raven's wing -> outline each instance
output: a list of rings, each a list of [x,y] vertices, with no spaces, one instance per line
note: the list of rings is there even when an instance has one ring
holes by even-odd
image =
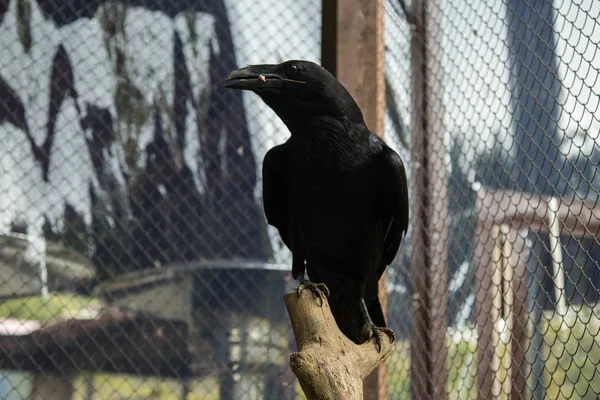
[[[289,238],[288,223],[288,191],[287,162],[289,158],[288,154],[289,150],[287,144],[284,144],[274,147],[267,152],[264,158],[262,171],[263,187],[263,202],[265,214],[268,223],[277,228],[283,241],[289,249],[293,251]]]
[[[382,261],[377,272],[378,279],[384,271],[386,266],[392,262],[398,251],[402,239],[408,230],[409,210],[408,184],[404,165],[399,155],[393,150],[384,144],[382,149],[377,156],[379,168],[377,169],[379,186],[378,191],[378,200],[384,223],[385,231]]]

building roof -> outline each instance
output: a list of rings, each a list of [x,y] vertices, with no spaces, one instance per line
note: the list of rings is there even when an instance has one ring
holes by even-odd
[[[136,313],[114,308],[107,308],[95,319],[72,319],[43,324],[37,321],[26,321],[11,319],[0,319],[0,369],[19,370],[38,372],[96,371],[179,378],[189,375],[190,353],[188,349],[188,326],[185,321],[174,319],[166,319],[140,313]]]
[[[71,291],[88,284],[96,276],[96,268],[94,262],[84,255],[57,242],[20,233],[0,233],[0,283],[0,298],[7,298],[40,294],[43,286],[47,285],[48,291]],[[40,267],[42,261],[47,273],[46,282],[42,282]]]

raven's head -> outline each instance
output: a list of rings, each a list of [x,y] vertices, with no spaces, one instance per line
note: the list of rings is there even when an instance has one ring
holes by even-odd
[[[341,83],[330,73],[324,68],[312,62],[306,61],[292,60],[275,65],[250,65],[231,72],[224,82],[225,87],[234,89],[249,90],[259,95],[278,115],[288,126],[315,118],[323,117],[346,118],[353,122],[363,123],[363,115],[353,98]]]

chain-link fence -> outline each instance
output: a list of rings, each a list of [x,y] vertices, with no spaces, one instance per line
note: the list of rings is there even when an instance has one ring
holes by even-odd
[[[221,87],[223,78],[240,64],[278,61],[288,58],[320,58],[320,1],[126,1],[0,0],[0,138],[0,230],[2,239],[0,269],[0,341],[0,398],[95,399],[175,398],[214,399],[296,398],[297,387],[286,361],[292,345],[282,299],[289,277],[288,254],[265,223],[260,198],[260,166],[266,149],[285,139],[286,129],[262,104]]]
[[[240,65],[296,59],[321,59],[321,0],[284,1],[160,0],[127,1],[0,0],[0,398],[13,399],[300,399],[302,394],[286,362],[294,346],[281,296],[296,285],[290,275],[289,252],[264,220],[260,196],[260,167],[266,150],[288,138],[287,129],[268,107],[249,94],[221,89],[222,77]],[[397,332],[396,351],[387,362],[387,396],[393,400],[414,397],[425,386],[441,387],[448,398],[597,398],[600,388],[600,311],[597,305],[600,285],[600,3],[594,0],[475,0],[417,1],[387,0],[384,5],[386,103],[385,138],[404,158],[411,183],[412,227],[387,275],[388,323]],[[424,257],[415,249],[431,249],[431,241],[440,247],[441,267],[428,276],[435,305],[419,315],[421,281],[415,267]],[[415,375],[426,355],[417,351],[436,341],[444,348],[435,357],[439,374]],[[423,161],[437,167],[439,188],[419,176]],[[417,140],[422,130],[438,140],[423,154]],[[443,322],[424,333],[419,317]],[[413,228],[424,221],[434,225],[423,236]],[[424,86],[425,102],[418,105],[419,80]]]
[[[445,322],[445,329],[429,328],[430,343],[442,340],[446,354],[436,360],[446,366],[426,384],[440,388],[451,399],[482,398],[597,399],[600,392],[600,310],[598,302],[600,283],[600,30],[600,3],[595,1],[545,0],[465,1],[461,0],[413,2],[391,1],[386,3],[386,64],[388,116],[386,123],[386,140],[398,143],[404,158],[411,161],[413,186],[431,184],[416,180],[419,168],[426,168],[418,157],[419,120],[415,121],[414,78],[425,80],[427,135],[440,137],[439,147],[430,148],[425,163],[441,160],[442,170],[429,171],[429,179],[442,184],[425,192],[429,199],[413,190],[413,209],[427,201],[428,218],[442,222],[433,229],[447,230],[448,240],[443,249],[446,260],[443,273],[431,272],[430,292],[437,298],[445,298],[445,309],[428,308],[428,319]],[[420,364],[410,359],[423,356],[414,352],[418,329],[405,305],[412,299],[414,307],[423,303],[415,289],[419,282],[400,272],[401,266],[388,281],[388,317],[403,339],[396,349],[405,353],[388,364],[389,398],[407,398],[422,386],[409,371]],[[415,59],[415,48],[424,47],[421,61]],[[436,198],[435,190],[449,194]],[[413,235],[411,249],[419,245]]]

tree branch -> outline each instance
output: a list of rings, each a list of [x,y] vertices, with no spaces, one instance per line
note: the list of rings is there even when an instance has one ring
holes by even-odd
[[[382,342],[381,352],[377,352],[374,339],[359,346],[347,338],[339,329],[332,314],[327,300],[323,298],[322,305],[320,299],[316,298],[311,290],[304,289],[298,297],[297,292],[288,293],[283,297],[291,322],[299,352],[290,355],[290,367],[299,380],[301,386],[308,400],[363,400],[363,380],[376,366],[387,358],[393,352],[394,346],[386,337]]]

